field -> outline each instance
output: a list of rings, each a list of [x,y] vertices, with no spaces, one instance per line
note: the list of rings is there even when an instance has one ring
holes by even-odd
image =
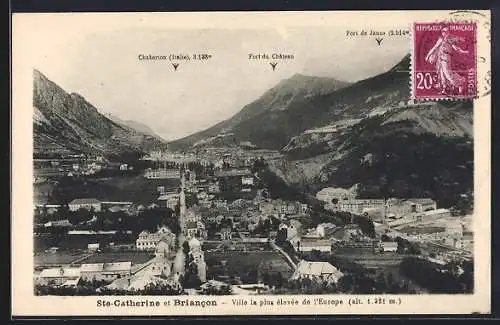
[[[203,251],[207,251],[216,249],[217,248],[223,244],[220,242],[212,242],[206,243],[205,241],[202,246]]]
[[[51,247],[60,247],[60,249],[69,250],[83,250],[87,249],[88,244],[95,243],[100,243],[101,247],[106,245],[111,242],[120,243],[120,242],[114,240],[114,236],[105,234],[106,235],[63,235],[62,237],[58,237],[48,234],[34,236],[34,247],[37,252],[43,251]],[[130,236],[128,243],[136,241]]]
[[[223,276],[239,276],[243,278],[251,272],[257,273],[264,270],[281,273],[285,277],[289,277],[293,272],[292,268],[287,263],[283,257],[278,253],[272,251],[254,252],[235,252],[228,251],[224,252],[205,252],[205,259],[207,266],[207,274],[214,277]],[[255,281],[248,281],[251,283]]]
[[[85,255],[85,251],[58,251],[54,253],[48,252],[39,252],[35,253],[34,258],[34,265],[47,265],[52,264],[56,265],[65,264],[69,264],[72,262]]]
[[[377,254],[366,252],[353,253],[351,254],[347,253],[339,254],[335,254],[335,257],[348,260],[364,267],[371,278],[375,278],[380,274],[388,275],[390,273],[395,282],[408,281],[408,279],[400,273],[400,264],[403,259],[409,255],[400,254],[393,252],[377,253]],[[415,284],[410,282],[409,287],[419,293],[424,293],[424,290]]]
[[[48,202],[48,198],[51,194],[53,190],[54,186],[55,185],[49,182],[44,182],[46,183],[41,183],[33,184],[34,198],[34,203],[36,204],[40,204],[55,203],[53,202]]]
[[[364,254],[356,256],[352,255],[351,256],[345,255],[335,255],[339,257],[344,258],[357,263],[367,268],[381,268],[393,266],[399,266],[400,262],[404,259],[405,255],[396,253],[386,252],[387,253],[374,254],[368,255],[370,254]]]
[[[103,252],[97,253],[93,255],[88,258],[81,261],[81,263],[95,263],[124,262],[131,261],[133,265],[136,264],[142,264],[150,260],[154,257],[154,254],[150,252],[134,251],[129,251],[125,252]]]
[[[141,175],[131,176],[133,175],[125,176],[102,178],[84,177],[76,179],[66,178],[60,179],[58,183],[54,187],[52,193],[51,203],[55,203],[68,202],[76,198],[96,198],[103,201],[130,201],[136,203],[150,203],[156,201],[158,196],[157,187],[162,185],[166,188],[176,188],[179,184],[179,180],[173,179],[147,179]],[[41,197],[44,192],[42,188],[35,188],[35,197]]]
[[[429,234],[433,233],[444,232],[445,231],[445,227],[439,226],[425,226],[417,227],[407,226],[403,228],[398,229],[400,230],[399,231],[404,233],[411,234]]]

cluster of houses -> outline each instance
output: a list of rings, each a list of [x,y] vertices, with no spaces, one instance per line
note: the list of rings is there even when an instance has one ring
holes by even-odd
[[[294,248],[298,252],[309,252],[316,251],[330,253],[343,249],[347,249],[352,252],[356,251],[376,253],[385,252],[394,252],[397,248],[396,243],[381,242],[380,240],[368,238],[363,233],[357,224],[350,224],[343,226],[338,226],[332,223],[322,223],[311,229],[303,229],[302,224],[297,220],[292,219],[280,224],[279,229],[286,232],[286,239]]]
[[[95,198],[78,198],[69,202],[67,205],[69,211],[74,212],[81,210],[86,210],[97,213],[106,211],[114,213],[119,212],[123,212],[129,215],[136,215],[145,209],[158,207],[157,203],[146,206],[142,205],[134,205],[133,202],[117,201],[102,201]],[[34,209],[47,216],[53,216],[61,209],[62,205],[58,204],[40,204],[34,206]],[[58,220],[50,220],[42,225],[46,227],[71,227],[73,226],[68,219],[60,219]],[[89,225],[97,221],[97,215],[94,215],[91,219],[83,222],[81,224]]]
[[[78,267],[61,267],[44,269],[40,274],[36,275],[36,282],[42,285],[75,287],[82,281],[103,281],[109,283],[108,289],[142,289],[149,283],[158,282],[171,276],[178,277],[184,270],[176,270],[175,260],[178,255],[178,245],[176,236],[167,226],[159,226],[156,232],[142,231],[138,236],[135,246],[135,250],[154,252],[154,257],[134,270],[131,262],[93,263],[85,263]],[[196,263],[199,277],[202,282],[206,280],[206,266],[201,242],[195,236],[188,237],[189,255],[192,259],[191,263]],[[99,249],[99,244],[90,244],[89,251],[95,251]]]
[[[105,158],[100,156],[94,157],[87,157],[79,155],[73,155],[75,156],[62,157],[58,159],[34,159],[34,169],[36,174],[44,175],[65,176],[94,175],[105,168],[109,167],[109,162],[105,160]]]
[[[398,235],[410,241],[428,242],[445,245],[445,246],[466,252],[472,252],[474,240],[472,231],[466,227],[466,225],[459,220],[445,222],[446,223],[444,227],[435,226],[436,231],[432,232],[409,234],[404,232],[404,229],[398,229]]]
[[[150,168],[145,171],[144,176],[145,178],[150,179],[179,179],[180,177],[180,170],[176,168],[172,169],[165,168],[153,169]]]
[[[362,199],[354,198],[353,189],[347,190],[329,188],[325,188],[317,193],[317,198],[325,202],[325,208],[331,211],[343,211],[359,215],[363,215],[369,217],[373,222],[388,223],[395,222],[396,225],[399,222],[407,222],[408,217],[414,218],[412,219],[418,222],[424,219],[434,217],[438,214],[441,218],[446,214],[451,213],[446,209],[438,209],[436,201],[429,198],[410,198],[406,199],[390,198],[386,200],[382,199]],[[397,221],[403,219],[405,221]]]
[[[132,262],[99,263],[82,264],[80,267],[61,267],[44,269],[36,278],[37,283],[42,285],[63,286],[76,286],[81,280],[90,282],[95,281],[102,281],[111,282],[119,278],[130,276],[132,271]]]
[[[387,200],[379,199],[339,199],[336,203],[328,202],[331,203],[327,206],[330,210],[339,211],[344,211],[359,214],[363,214],[374,209],[380,210],[385,209],[387,214],[402,215],[410,213],[415,213],[428,211],[437,209],[437,203],[433,200],[429,198],[419,198],[401,199],[391,198]]]
[[[282,155],[277,151],[261,149],[247,150],[241,147],[252,148],[253,144],[246,142],[241,142],[239,147],[200,147],[194,149],[195,153],[193,154],[199,162],[207,162],[215,168],[213,169],[232,168],[248,168],[252,167],[255,160],[261,158],[268,160],[279,159]]]
[[[176,234],[172,233],[170,229],[165,226],[160,226],[156,232],[152,233],[144,229],[138,236],[136,243],[136,250],[156,250],[160,246],[161,252],[168,253],[175,250],[176,242]]]

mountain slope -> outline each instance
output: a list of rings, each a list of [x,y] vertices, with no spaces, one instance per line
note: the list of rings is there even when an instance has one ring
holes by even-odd
[[[153,130],[148,126],[142,123],[136,121],[130,120],[124,120],[114,115],[108,114],[107,117],[114,122],[126,128],[128,128],[136,132],[138,132],[163,140],[162,137],[155,133],[155,131]]]
[[[207,139],[214,138],[220,139],[219,134],[224,134],[230,132],[241,124],[254,119],[258,124],[260,116],[282,112],[286,112],[294,102],[308,98],[329,93],[339,89],[348,85],[348,83],[336,80],[332,78],[308,76],[300,74],[296,74],[291,77],[280,82],[275,86],[266,92],[257,100],[243,107],[239,112],[229,119],[222,121],[210,128],[178,140],[173,141],[168,144],[171,149],[186,149],[199,142],[208,143],[212,143]],[[235,133],[235,138],[231,138],[229,145],[243,141],[247,141],[254,142],[244,134]]]
[[[396,71],[408,69],[403,60],[401,65],[380,76],[359,82],[336,92],[328,97],[338,103],[336,107],[348,107],[336,117],[325,118],[323,123],[311,123],[312,127],[292,137],[282,150],[286,160],[269,162],[271,170],[290,184],[300,187],[313,194],[324,187],[349,188],[358,183],[358,195],[362,197],[380,197],[384,195],[399,197],[433,197],[441,207],[460,206],[464,198],[469,201],[473,188],[473,164],[474,160],[473,135],[473,101],[447,102],[418,102],[408,101],[409,93],[406,81],[399,86],[396,81],[401,81]]]
[[[103,115],[91,104],[84,99],[81,95],[74,93],[69,94],[38,71],[34,70],[34,84],[33,101],[34,113],[33,117],[34,133],[34,155],[77,153],[99,153],[104,155],[117,154],[129,151],[141,151],[165,146],[164,142],[160,139],[117,124]]]
[[[272,149],[281,149],[288,143],[291,138],[306,130],[324,126],[347,119],[355,119],[362,118],[375,108],[385,106],[393,106],[408,98],[408,74],[399,72],[401,66],[409,66],[409,57],[405,57],[397,66],[387,72],[372,78],[361,81],[329,93],[296,100],[291,103],[286,111],[273,111],[250,118],[233,128],[233,132],[259,146]]]
[[[284,109],[270,100],[280,85],[266,93],[269,99],[265,101],[261,99],[248,105],[232,119],[220,123],[204,133],[196,134],[198,143],[205,141],[211,144],[225,145],[248,141],[261,148],[279,149],[286,159],[269,161],[269,169],[290,185],[312,194],[324,187],[349,188],[357,184],[358,195],[362,197],[381,197],[385,195],[400,197],[433,197],[441,207],[459,206],[464,196],[469,198],[473,188],[473,101],[447,102],[411,102],[408,82],[409,56],[405,57],[388,72],[333,90],[314,90],[315,85],[308,88],[308,95],[289,96]],[[225,132],[225,136],[215,136],[209,132]],[[277,101],[283,103],[283,97]]]

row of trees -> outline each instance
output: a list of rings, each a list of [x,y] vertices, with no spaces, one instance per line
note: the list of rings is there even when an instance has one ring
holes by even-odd
[[[397,280],[390,271],[373,273],[359,264],[333,254],[317,252],[302,253],[300,258],[310,261],[322,261],[330,263],[339,269],[343,274],[336,285],[327,290],[335,290],[330,292],[350,293],[359,294],[388,293],[416,293],[413,288],[411,282],[403,280]],[[314,290],[325,290],[321,285],[317,288],[318,284],[313,284]],[[302,283],[308,283],[308,280],[302,280]],[[294,288],[299,284],[295,283]]]
[[[228,284],[215,285],[209,282],[208,282],[200,289],[200,293],[204,295],[228,295],[232,294],[232,286]]]
[[[74,287],[67,287],[35,284],[34,293],[37,296],[44,296],[48,295],[61,296],[102,296],[149,295],[180,295],[184,294],[183,289],[179,286],[172,284],[159,284],[151,283],[146,285],[144,289],[138,290],[110,289],[104,287],[96,288],[85,284]]]
[[[417,255],[421,254],[421,251],[419,245],[415,242],[411,242],[406,239],[397,236],[394,240],[385,234],[382,234],[381,239],[382,242],[394,242],[398,243],[397,252],[402,254]]]
[[[317,294],[337,293],[354,294],[411,294],[416,293],[409,281],[396,281],[392,273],[388,272],[373,276],[348,273],[341,277],[337,283],[330,281],[324,281],[308,278],[292,279],[284,279],[278,276],[274,276],[272,281],[263,282],[273,288],[273,293],[278,293]]]
[[[182,249],[184,256],[184,267],[185,271],[184,275],[180,279],[183,288],[196,288],[200,286],[201,282],[198,273],[198,267],[194,260],[193,256],[190,252],[190,247],[188,241],[185,241],[182,245]]]
[[[62,220],[66,219],[74,226],[79,229],[94,230],[132,230],[133,233],[137,233],[143,230],[147,230],[151,232],[156,231],[158,226],[162,225],[166,225],[173,233],[177,234],[181,231],[178,219],[171,209],[158,207],[144,210],[137,216],[128,214],[122,211],[113,212],[105,210],[96,212],[92,209],[88,210],[82,208],[76,211],[70,211],[67,206],[62,206],[57,212],[49,216],[35,212],[35,218],[36,222],[44,223],[50,220]]]
[[[402,274],[416,282],[420,286],[426,288],[431,293],[472,293],[474,286],[473,282],[474,274],[472,262],[465,262],[461,264],[457,264],[453,263],[440,267],[431,262],[424,259],[413,257],[408,257],[401,262],[400,266],[400,270]],[[461,269],[462,272],[457,271]]]
[[[252,232],[253,235],[261,235],[268,236],[269,232],[272,231],[278,231],[281,221],[277,218],[273,216],[268,216],[268,218],[259,221],[256,227]]]

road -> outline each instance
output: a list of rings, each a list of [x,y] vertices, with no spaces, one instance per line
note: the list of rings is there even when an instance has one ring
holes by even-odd
[[[297,266],[295,263],[291,258],[283,249],[276,245],[274,241],[272,239],[270,242],[270,246],[284,256],[289,265],[294,269],[294,272],[297,268]]]
[[[183,250],[183,244],[186,240],[184,235],[185,229],[185,219],[186,207],[184,190],[185,186],[185,180],[184,173],[182,173],[181,178],[181,182],[180,205],[179,221],[180,231],[178,237],[178,248],[174,262],[173,269],[174,274],[181,275],[185,274],[185,258]]]

